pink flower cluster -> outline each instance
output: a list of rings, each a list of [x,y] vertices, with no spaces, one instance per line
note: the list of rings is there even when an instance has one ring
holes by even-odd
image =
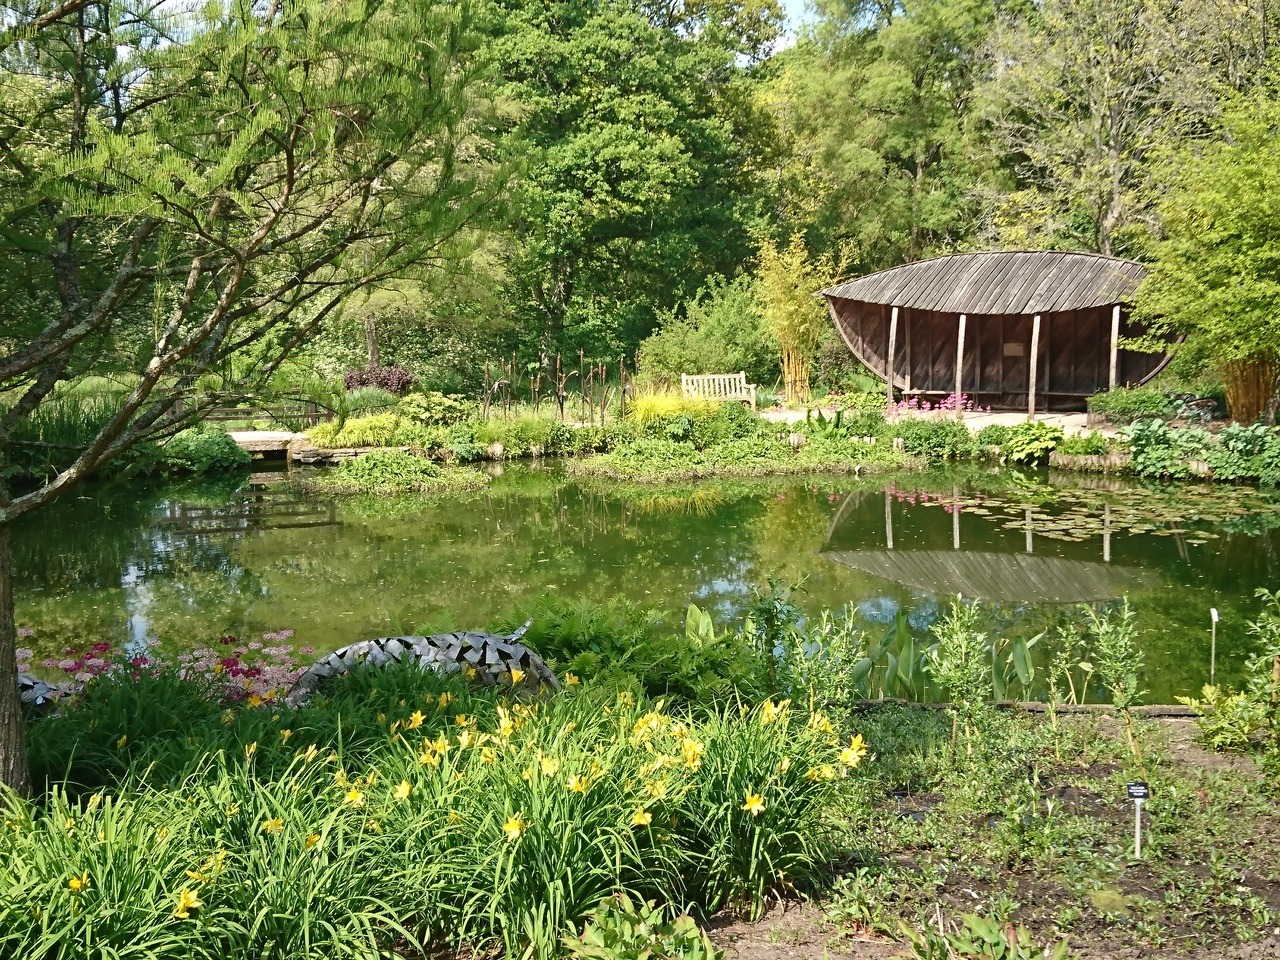
[[[968,395],[952,393],[935,404],[926,400],[922,400],[917,396],[911,396],[895,403],[889,407],[889,412],[893,414],[902,414],[920,412],[927,412],[932,410],[943,411],[979,412],[990,413],[991,407],[978,407]]]
[[[293,636],[292,630],[263,633],[262,640],[276,643],[270,646],[258,641],[243,643],[230,634],[219,639],[219,646],[232,648],[221,651],[208,647],[201,647],[179,656],[178,665],[184,676],[201,677],[211,682],[226,700],[234,702],[247,701],[252,707],[283,697],[304,668],[296,661],[293,645],[281,642]]]
[[[958,512],[961,508],[960,504],[954,500],[948,495],[933,493],[917,489],[905,490],[900,489],[895,482],[884,489],[895,501],[911,505],[940,505],[948,513]]]
[[[123,651],[115,651],[109,642],[97,642],[85,650],[67,647],[62,658],[44,659],[42,664],[70,675],[77,683],[85,684],[106,673],[129,670],[136,679],[143,670],[161,670],[175,667],[183,677],[206,679],[220,699],[230,702],[247,702],[253,707],[283,697],[304,669],[296,660],[293,646],[279,642],[292,636],[293,631],[286,630],[264,633],[263,639],[276,645],[255,641],[243,644],[234,636],[224,636],[217,642],[221,649],[204,646],[178,656],[175,664],[154,661],[146,656],[129,656]],[[32,657],[31,650],[19,650],[19,669],[23,669],[22,654]]]

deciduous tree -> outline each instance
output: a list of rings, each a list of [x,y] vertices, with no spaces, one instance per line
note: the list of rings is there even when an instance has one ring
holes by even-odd
[[[116,412],[57,475],[33,489],[0,489],[0,780],[21,791],[27,787],[17,689],[9,529],[14,520],[46,504],[140,442],[170,434],[201,410],[253,389],[355,291],[447,255],[449,240],[479,213],[498,182],[487,164],[475,94],[474,35],[464,6],[430,0],[239,0],[184,10],[182,5],[76,0],[58,5],[9,3],[0,7],[0,301],[5,304],[0,339],[0,479],[14,428],[54,397],[60,381],[103,369],[128,374],[131,388]]]

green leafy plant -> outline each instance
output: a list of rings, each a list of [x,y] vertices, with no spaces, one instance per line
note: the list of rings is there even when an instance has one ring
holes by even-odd
[[[1091,431],[1087,433],[1071,434],[1064,436],[1058,444],[1057,449],[1059,453],[1076,456],[1101,456],[1107,454],[1110,449],[1110,445],[1106,437],[1097,431]]]
[[[339,466],[317,478],[299,482],[303,488],[343,494],[374,493],[386,494],[407,493],[432,494],[446,491],[459,492],[483,486],[488,477],[473,468],[455,467],[442,467],[421,456],[392,449],[377,449],[343,461]]]
[[[411,393],[399,399],[397,410],[401,415],[428,426],[452,426],[475,416],[478,411],[478,404],[456,394],[446,394],[436,391],[427,391],[420,393]]]
[[[1192,462],[1205,460],[1211,439],[1207,432],[1199,428],[1172,429],[1164,422],[1152,419],[1139,419],[1121,431],[1131,453],[1131,469],[1137,476],[1152,478],[1186,478],[1196,475]]]
[[[1062,427],[1034,421],[1015,425],[1010,428],[1001,447],[1003,458],[1011,463],[1036,464],[1045,462],[1052,451],[1062,442],[1064,435]]]
[[[1068,960],[1069,948],[1065,940],[1043,947],[1036,943],[1029,932],[1023,927],[972,914],[966,914],[948,928],[939,918],[937,930],[928,926],[918,930],[904,924],[902,929],[912,947],[914,960]]]
[[[706,935],[689,915],[680,915],[671,920],[666,919],[666,912],[652,901],[636,904],[623,892],[604,900],[587,920],[580,935],[565,936],[563,943],[567,956],[580,960],[715,960],[719,955]]]
[[[974,438],[970,431],[959,421],[949,418],[905,418],[895,425],[892,433],[902,441],[903,449],[909,454],[923,459],[929,463],[937,463],[962,460],[972,455],[974,447]]]
[[[1144,387],[1127,388],[1119,387],[1112,390],[1094,395],[1088,402],[1090,412],[1105,417],[1116,424],[1126,424],[1141,419],[1167,419],[1172,415],[1174,404],[1164,392],[1156,388]]]
[[[226,431],[216,428],[202,425],[181,431],[169,439],[161,448],[161,461],[167,470],[198,474],[228,472],[244,468],[253,460],[249,452],[239,447]]]

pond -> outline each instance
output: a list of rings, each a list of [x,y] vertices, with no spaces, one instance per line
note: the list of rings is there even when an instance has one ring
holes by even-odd
[[[507,466],[483,492],[433,504],[410,498],[305,499],[283,489],[275,475],[255,474],[239,487],[94,487],[66,498],[14,530],[19,625],[38,658],[101,639],[140,650],[149,646],[192,647],[229,633],[245,639],[292,630],[292,643],[322,651],[368,636],[474,628],[512,620],[548,600],[602,602],[617,597],[669,611],[673,627],[690,601],[710,610],[724,623],[740,616],[765,578],[805,581],[798,603],[807,612],[853,604],[868,630],[885,630],[901,612],[914,632],[924,634],[955,593],[983,601],[993,632],[1037,633],[1088,604],[1128,597],[1138,616],[1146,661],[1146,700],[1160,703],[1196,691],[1208,679],[1210,607],[1219,609],[1218,678],[1237,681],[1254,643],[1246,624],[1258,611],[1254,588],[1280,585],[1280,500],[1240,487],[1147,487],[1116,481],[968,469],[876,478],[820,477],[717,481],[651,489],[575,481],[556,467]]]

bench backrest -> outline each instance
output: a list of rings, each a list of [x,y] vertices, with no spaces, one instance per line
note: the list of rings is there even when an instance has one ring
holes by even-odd
[[[731,400],[749,402],[754,406],[755,396],[755,386],[747,382],[745,371],[727,374],[682,375],[682,392],[686,397],[716,400]]]

